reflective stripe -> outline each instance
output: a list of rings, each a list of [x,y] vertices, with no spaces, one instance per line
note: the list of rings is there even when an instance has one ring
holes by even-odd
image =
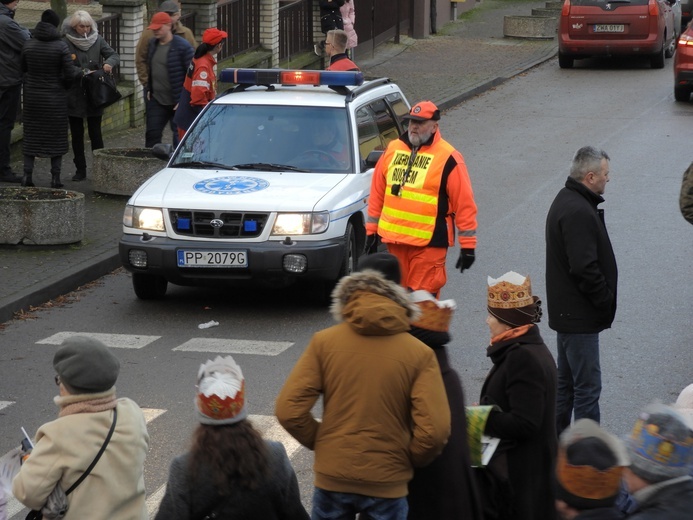
[[[431,225],[435,224],[436,219],[435,216],[431,216],[423,215],[401,210],[397,210],[389,207],[383,207],[382,213],[393,217],[405,220]]]
[[[200,87],[209,88],[210,86],[209,82],[200,80],[193,80],[192,83],[192,87]]]
[[[377,224],[379,220],[379,218],[368,215],[367,218],[367,223],[373,224]]]
[[[406,235],[429,240],[432,236],[432,232],[427,230],[423,230],[409,227],[401,225],[397,225],[386,222],[381,221],[378,228],[385,230],[394,232],[402,235]]]
[[[435,196],[426,195],[426,194],[418,192],[414,192],[404,187],[401,191],[400,197],[406,199],[425,203],[430,204],[437,206],[438,198]]]
[[[459,230],[458,228],[458,233],[460,236],[471,237],[476,235],[476,230]]]

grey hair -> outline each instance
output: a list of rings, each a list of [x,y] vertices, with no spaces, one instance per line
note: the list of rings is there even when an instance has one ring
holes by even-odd
[[[601,163],[602,159],[610,160],[610,158],[606,152],[593,146],[586,146],[579,149],[576,153],[573,159],[570,171],[570,177],[578,181],[582,181],[587,173],[591,172],[601,172]]]
[[[74,12],[70,18],[70,27],[74,28],[79,25],[90,25],[94,29],[96,28],[96,24],[90,13],[84,10],[79,10]]]

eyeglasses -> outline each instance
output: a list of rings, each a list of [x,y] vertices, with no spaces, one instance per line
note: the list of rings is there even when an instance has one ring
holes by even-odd
[[[329,46],[327,45],[333,46],[333,43],[331,42],[326,41],[325,44],[325,46]]]
[[[81,28],[90,29],[93,27],[91,25],[79,24],[77,27]]]
[[[58,387],[61,383],[61,380],[59,375],[56,374],[54,377],[55,383]]]

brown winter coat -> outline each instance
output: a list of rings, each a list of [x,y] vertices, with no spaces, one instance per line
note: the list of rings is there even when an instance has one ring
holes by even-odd
[[[399,498],[407,495],[407,483],[412,478],[413,467],[428,464],[442,451],[450,432],[450,411],[438,364],[432,350],[408,333],[410,320],[419,310],[410,302],[404,289],[372,271],[363,271],[342,279],[333,293],[333,314],[342,323],[316,333],[289,376],[276,401],[276,415],[283,427],[302,444],[315,452],[315,486],[325,490],[385,498]],[[323,398],[322,422],[310,413],[321,394]]]
[[[683,216],[689,223],[693,224],[693,162],[684,173],[680,195],[680,209]]]

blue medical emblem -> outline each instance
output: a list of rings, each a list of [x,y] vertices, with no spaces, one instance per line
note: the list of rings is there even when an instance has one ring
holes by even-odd
[[[234,195],[251,193],[263,190],[269,186],[269,182],[259,178],[239,176],[227,176],[225,177],[219,177],[208,179],[195,183],[193,187],[196,191],[209,194],[226,195]]]

